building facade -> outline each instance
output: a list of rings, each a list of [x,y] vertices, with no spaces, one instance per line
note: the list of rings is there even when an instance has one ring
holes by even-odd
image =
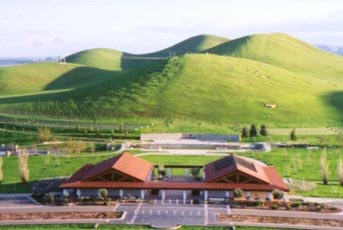
[[[288,188],[276,170],[273,166],[268,166],[261,162],[248,158],[232,155],[227,156],[203,166],[186,165],[165,165],[165,176],[158,175],[158,167],[145,160],[128,153],[123,153],[119,155],[94,165],[89,164],[85,165],[73,174],[70,178],[60,185],[64,194],[73,194],[80,198],[84,196],[90,197],[94,197],[98,196],[98,190],[104,188],[108,190],[110,196],[116,198],[128,198],[133,197],[143,199],[154,198],[165,200],[167,197],[180,200],[197,199],[207,200],[210,199],[229,199],[233,197],[233,190],[240,188],[244,192],[243,196],[248,198],[257,196],[262,199],[272,199],[272,191],[276,189],[283,191],[288,191]],[[172,170],[176,168],[182,168],[186,171],[184,176],[173,176]]]

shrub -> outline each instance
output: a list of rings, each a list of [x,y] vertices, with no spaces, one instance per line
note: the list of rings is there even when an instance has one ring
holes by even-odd
[[[339,177],[340,185],[343,186],[343,168],[342,157],[340,157],[339,160],[337,168],[337,172]],[[1,161],[0,163],[0,174],[1,172]]]
[[[267,128],[265,124],[263,124],[260,128],[260,134],[263,136],[267,136],[268,135]]]
[[[105,199],[104,204],[108,206],[109,205],[111,204],[112,199],[108,197],[108,198]]]
[[[291,204],[291,207],[294,208],[299,208],[300,207],[300,203],[299,202],[295,202]]]
[[[28,153],[23,150],[19,155],[19,166],[20,176],[23,183],[28,183],[29,181],[30,169],[29,171],[28,160],[29,156]]]
[[[108,190],[104,188],[98,190],[99,198],[105,200],[108,198]]]
[[[251,203],[255,206],[262,206],[263,202],[260,200],[256,200]]]
[[[241,198],[243,196],[243,192],[242,189],[238,188],[234,190],[233,193],[234,198]]]
[[[276,189],[274,191],[273,189],[272,195],[273,193],[273,198],[277,200],[279,200],[283,198],[284,196],[284,192]]]
[[[252,123],[250,130],[250,137],[256,137],[257,135],[257,130],[255,125],[253,124]]]
[[[329,168],[329,164],[327,160],[326,151],[326,150],[324,147],[320,161],[321,170],[322,180],[324,185],[327,185],[328,184]]]
[[[242,138],[246,138],[249,137],[248,130],[246,127],[243,127],[241,135],[242,135]]]
[[[44,142],[53,140],[54,137],[50,129],[46,127],[42,128],[39,128],[38,131],[38,137],[40,142]]]
[[[67,205],[69,202],[69,197],[68,196],[64,196],[62,200],[62,204],[65,205]]]
[[[271,206],[272,210],[277,210],[278,209],[278,205],[273,205]]]
[[[293,129],[290,134],[290,138],[292,141],[296,141],[297,139],[296,135],[296,131],[297,130]]]
[[[3,180],[3,168],[2,170],[3,164],[3,160],[1,156],[0,159],[0,185]]]
[[[55,197],[54,193],[50,193],[52,192],[48,193],[45,195],[45,199],[47,203],[52,204],[55,202]]]

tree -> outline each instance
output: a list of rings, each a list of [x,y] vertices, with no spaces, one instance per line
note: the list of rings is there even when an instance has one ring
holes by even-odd
[[[53,139],[53,134],[49,128],[45,127],[43,128],[39,128],[38,131],[38,137],[40,142],[52,141],[51,140]]]
[[[328,184],[329,168],[329,163],[327,161],[326,150],[324,147],[320,161],[321,170],[322,180],[323,184],[326,185]]]
[[[239,188],[238,188],[234,190],[233,193],[234,198],[241,198],[243,195],[243,190]]]
[[[268,135],[267,128],[265,124],[263,124],[262,126],[261,124],[260,130],[260,134],[263,136],[267,136]]]
[[[29,181],[30,170],[29,169],[29,165],[28,161],[29,157],[28,153],[24,150],[22,150],[18,157],[19,161],[19,168],[20,176],[23,184],[24,183],[28,183]]]
[[[250,137],[256,137],[257,135],[257,130],[255,124],[252,124],[250,130]]]
[[[283,198],[284,196],[284,192],[276,189],[274,190],[273,190],[272,194],[274,199],[279,200]]]
[[[342,157],[340,157],[339,160],[337,170],[339,178],[339,180],[342,187],[343,185],[343,166]]]
[[[103,189],[99,189],[98,192],[100,199],[107,200],[108,196],[108,190],[105,188],[101,188]]]
[[[0,158],[0,185],[2,183],[3,179],[3,160],[1,156]]]
[[[86,143],[82,141],[77,141],[75,144],[76,149],[75,149],[77,154],[81,154],[80,153],[85,151],[87,147]]]
[[[242,137],[245,138],[249,137],[248,130],[246,127],[243,127],[242,132]]]
[[[51,192],[50,192],[46,194],[45,197],[46,202],[52,204],[55,202],[55,194]]]
[[[296,141],[297,139],[296,135],[296,131],[297,130],[293,129],[292,130],[290,133],[290,138],[292,141]]]
[[[198,179],[199,178],[200,168],[199,167],[195,167],[191,169],[191,172],[192,176],[194,179]]]
[[[158,167],[158,175],[161,175],[163,178],[166,174],[166,170],[163,164],[160,164]]]

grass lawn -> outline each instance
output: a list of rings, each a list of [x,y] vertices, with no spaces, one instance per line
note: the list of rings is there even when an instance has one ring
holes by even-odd
[[[1,68],[0,73],[0,84],[7,86],[0,90],[0,112],[11,115],[25,115],[80,119],[140,118],[150,120],[152,125],[154,119],[158,120],[154,125],[154,131],[192,130],[205,131],[214,127],[219,130],[224,130],[231,126],[241,129],[243,125],[249,125],[253,123],[260,125],[264,123],[269,127],[311,127],[342,126],[342,95],[343,83],[341,76],[343,69],[343,58],[314,48],[286,35],[275,34],[252,36],[231,41],[208,52],[212,54],[190,54],[157,61],[142,68],[119,71],[123,64],[117,63],[112,66],[115,70],[107,70],[73,64],[38,64]],[[77,54],[80,63],[88,65],[92,63],[105,64],[106,60],[120,60],[121,52],[106,50],[93,50]],[[265,108],[265,104],[277,104],[277,109]],[[40,94],[52,91],[50,94]],[[321,62],[320,66],[314,64]],[[296,59],[293,52],[297,53]]]
[[[297,180],[311,181],[317,183],[317,188],[310,191],[297,191],[294,193],[308,196],[335,197],[343,197],[343,188],[338,184],[337,165],[339,157],[343,155],[342,149],[327,149],[327,156],[329,164],[329,185],[325,186],[321,184],[320,159],[323,150],[289,149],[276,149],[269,152],[241,153],[240,155],[254,158],[262,161],[270,165],[274,165],[283,177],[290,178]],[[30,180],[34,181],[46,178],[65,176],[70,175],[83,165],[87,163],[96,163],[105,159],[109,158],[114,155],[110,154],[108,155],[95,154],[94,156],[75,156],[71,157],[51,156],[33,156],[29,158],[30,174]],[[15,157],[4,158],[4,180],[0,188],[0,192],[12,192],[29,191],[29,185],[24,185],[20,182],[18,166],[18,159]],[[147,155],[141,157],[155,164],[177,164],[202,165],[220,158],[223,156],[217,156],[171,155]],[[185,169],[173,169],[173,175],[185,175]]]
[[[30,181],[32,182],[46,178],[51,178],[55,177],[68,176],[73,173],[83,165],[87,163],[96,163],[109,158],[114,155],[109,153],[105,155],[101,154],[92,156],[93,155],[82,156],[75,156],[67,157],[61,156],[45,155],[31,156],[29,159],[30,177]],[[20,181],[18,165],[18,157],[8,157],[4,159],[3,171],[4,173],[4,180],[0,187],[0,193],[30,192],[30,184],[25,184],[19,183]]]
[[[94,229],[94,225],[92,224],[63,224],[61,225],[28,225],[22,226],[24,225],[6,226],[0,226],[0,229],[13,230],[38,230],[53,229],[51,230],[58,229],[68,230],[83,229]],[[152,229],[154,228],[149,227],[149,226],[137,225],[101,225],[97,228],[99,229],[118,230],[129,230]],[[225,230],[229,228],[227,227],[213,226],[183,226],[180,230],[199,230],[197,229],[203,230],[207,229],[212,230]],[[249,227],[237,226],[236,229],[239,230],[282,230],[279,228],[257,227]],[[282,228],[284,230],[288,230],[283,228]]]
[[[1,129],[0,130],[0,144],[12,144],[14,143],[20,145],[25,145],[37,143],[38,138],[37,134],[29,133],[16,132],[8,131]]]

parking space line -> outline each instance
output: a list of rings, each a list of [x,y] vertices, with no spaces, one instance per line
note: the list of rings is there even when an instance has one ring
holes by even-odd
[[[118,203],[117,202],[113,209],[113,213],[114,212],[116,211],[120,204]]]
[[[132,225],[137,217],[137,215],[143,203],[140,203],[137,207],[134,212],[134,214],[130,222]]]
[[[27,198],[32,202],[37,205],[42,206],[40,203],[35,200],[30,196],[26,196],[26,198]]]
[[[208,223],[208,204],[204,204],[204,225],[206,225],[207,227]]]

